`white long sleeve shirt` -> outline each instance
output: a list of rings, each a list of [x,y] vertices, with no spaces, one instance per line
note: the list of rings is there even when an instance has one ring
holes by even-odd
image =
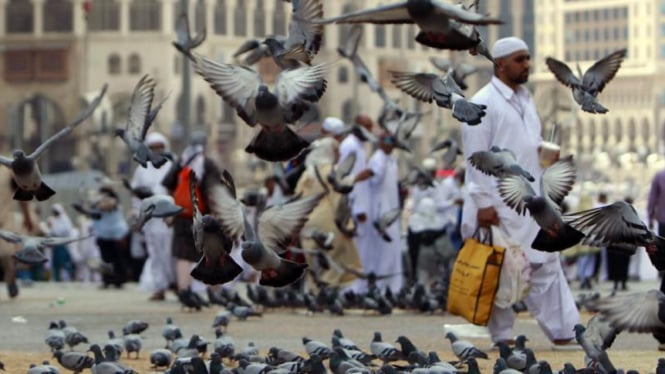
[[[355,177],[358,173],[367,168],[367,157],[364,145],[360,139],[353,134],[349,134],[340,144],[339,151],[339,163],[355,152],[356,160],[350,175]],[[353,189],[349,195],[349,202],[350,200],[352,214],[356,216],[360,214],[369,214],[369,199],[370,195],[369,186],[369,180],[360,182],[355,183]]]

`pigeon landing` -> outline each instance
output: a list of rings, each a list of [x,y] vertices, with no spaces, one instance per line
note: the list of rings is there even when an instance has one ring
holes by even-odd
[[[665,294],[658,290],[650,290],[643,293],[637,293],[625,295],[617,295],[600,299],[595,302],[595,306],[599,311],[600,316],[609,323],[614,328],[620,331],[624,331],[644,333],[650,333],[665,329]]]
[[[156,82],[147,75],[144,75],[137,84],[133,92],[128,113],[127,121],[124,129],[115,129],[115,135],[121,138],[133,155],[133,159],[143,167],[146,168],[149,161],[155,168],[159,168],[165,164],[169,159],[169,155],[165,154],[157,154],[151,151],[144,143],[145,137],[150,127],[168,96],[163,99],[160,103],[153,108],[154,93]]]
[[[78,126],[91,116],[100,103],[106,92],[108,86],[105,84],[102,88],[100,93],[80,115],[76,119],[61,130],[42,143],[38,148],[27,156],[23,150],[14,150],[12,158],[0,156],[0,164],[10,168],[13,180],[17,186],[13,198],[19,201],[29,201],[35,198],[39,201],[45,201],[56,193],[47,185],[43,181],[37,162],[42,154],[48,149],[50,145],[69,134]]]
[[[139,209],[139,214],[132,228],[135,231],[140,231],[147,221],[153,218],[166,218],[175,216],[179,214],[183,211],[183,208],[175,204],[173,197],[169,195],[153,195],[142,200]]]
[[[194,70],[207,81],[217,94],[232,106],[240,117],[251,127],[261,125],[261,130],[244,150],[264,160],[273,162],[288,161],[296,156],[310,144],[290,128],[289,124],[295,123],[302,115],[309,104],[305,101],[313,102],[318,101],[328,87],[324,76],[329,65],[317,65],[282,71],[276,80],[273,94],[257,72],[243,66],[219,63],[207,58],[194,55]]]
[[[452,70],[452,77],[455,81],[458,86],[463,90],[467,90],[468,86],[465,80],[468,76],[473,74],[477,72],[478,68],[474,65],[467,63],[463,62],[454,67],[449,59],[444,57],[435,56],[437,57],[430,57],[430,62],[439,70],[444,73],[446,73]]]
[[[534,182],[535,178],[518,164],[514,153],[508,149],[502,149],[497,146],[492,146],[489,151],[482,151],[474,152],[468,159],[469,163],[484,174],[500,178],[506,177],[512,175],[517,175],[525,178],[530,182]]]
[[[614,52],[596,62],[583,74],[577,65],[579,77],[574,74],[568,66],[563,62],[550,57],[546,58],[546,64],[559,82],[572,89],[574,99],[581,107],[583,111],[595,114],[599,113],[603,114],[608,112],[608,109],[601,105],[596,99],[597,95],[604,89],[605,85],[613,79],[620,67],[627,54],[626,48]]]

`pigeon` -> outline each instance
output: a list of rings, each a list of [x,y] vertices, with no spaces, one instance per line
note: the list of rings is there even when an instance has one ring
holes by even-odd
[[[406,176],[404,183],[406,183],[410,186],[418,186],[423,189],[430,188],[434,188],[436,182],[435,178],[432,174],[432,172],[427,171],[422,167],[410,161],[407,161],[409,165],[408,164],[409,171]]]
[[[471,343],[467,341],[463,340],[459,340],[455,334],[451,332],[447,332],[445,336],[451,343],[452,349],[454,354],[462,361],[466,361],[470,358],[479,359],[477,358],[488,359],[487,354],[476,347]]]
[[[114,347],[116,351],[118,356],[121,356],[124,350],[124,343],[123,339],[119,338],[116,338],[115,334],[113,330],[109,330],[108,333],[109,341],[108,339],[107,345],[110,345]]]
[[[360,350],[356,343],[345,337],[340,329],[335,329],[333,332],[333,337],[336,337],[338,341],[342,348],[349,350]]]
[[[498,346],[501,358],[504,359],[508,367],[516,370],[523,371],[528,368],[527,361],[527,357],[526,352],[522,351],[515,351],[508,346],[505,342],[500,341],[495,344]]]
[[[335,374],[345,373],[350,372],[355,372],[355,370],[367,370],[366,366],[360,362],[350,357],[345,353],[344,349],[340,347],[336,347],[330,354],[329,360],[329,364],[331,371]]]
[[[429,103],[433,101],[440,107],[451,109],[453,117],[459,121],[472,126],[479,125],[486,114],[486,105],[473,103],[465,99],[463,92],[454,80],[452,76],[452,72],[448,72],[445,76],[441,77],[435,74],[425,73],[418,73],[390,71],[391,76],[391,82],[402,91],[418,100]]]
[[[401,352],[402,356],[407,358],[407,361],[411,364],[415,364],[414,357],[420,356],[427,357],[424,352],[418,350],[408,337],[402,335],[397,338],[396,342],[400,344],[401,348]]]
[[[624,331],[644,333],[658,332],[665,329],[665,294],[658,290],[653,289],[646,292],[612,296],[598,299],[595,304],[602,319],[608,322],[610,326],[618,331]]]
[[[279,365],[288,362],[303,362],[306,360],[302,356],[286,350],[276,347],[271,347],[268,352],[268,358],[272,366],[273,365]]]
[[[140,231],[147,221],[153,218],[164,218],[176,216],[182,212],[183,208],[175,204],[173,197],[169,195],[153,195],[142,200],[139,209],[139,214],[132,228],[135,231]]]
[[[92,368],[94,362],[93,358],[88,356],[83,353],[77,352],[68,352],[64,353],[58,350],[54,352],[53,357],[55,357],[60,365],[66,369],[70,370],[76,373],[79,373],[88,368]]]
[[[20,244],[21,248],[11,256],[18,261],[30,265],[39,265],[49,261],[42,252],[47,248],[51,248],[64,245],[89,238],[89,236],[73,238],[53,237],[44,237],[26,236],[9,231],[0,229],[0,238],[8,242]]]
[[[500,20],[492,17],[467,10],[460,6],[437,0],[406,0],[380,6],[375,8],[356,11],[336,17],[319,20],[312,20],[313,23],[322,24],[338,23],[342,24],[353,23],[398,24],[416,24],[423,34],[421,40],[430,34],[436,35],[450,30],[452,26],[451,20],[466,24],[480,25],[501,24]]]
[[[320,249],[329,250],[333,249],[333,243],[336,235],[332,232],[324,232],[313,226],[310,226],[303,229],[301,233],[301,238],[313,240]]]
[[[509,367],[506,361],[503,357],[499,357],[496,361],[494,366],[493,369],[493,373],[498,374],[522,374],[522,371],[517,370]]]
[[[31,364],[27,372],[27,374],[60,374],[60,372],[58,368],[49,364],[48,361],[44,361],[46,362],[41,365],[39,365]],[[0,369],[4,370],[4,367]]]
[[[91,116],[99,105],[106,92],[108,86],[105,84],[102,88],[100,93],[76,119],[61,130],[42,143],[38,148],[28,155],[22,150],[18,149],[14,151],[11,158],[0,156],[0,164],[1,164],[11,169],[12,178],[16,185],[16,190],[13,196],[13,200],[24,201],[29,201],[35,198],[39,201],[45,201],[55,194],[55,191],[50,188],[42,179],[39,167],[37,162],[42,154],[48,149],[50,145],[70,134],[73,130]]]
[[[173,354],[170,350],[161,348],[162,349],[157,349],[153,350],[150,354],[150,362],[153,369],[169,367],[173,358]]]
[[[123,331],[123,335],[134,334],[139,334],[146,330],[149,326],[150,325],[146,322],[141,320],[129,320],[125,325],[122,330]]]
[[[373,222],[373,225],[383,240],[387,242],[391,242],[393,240],[387,232],[387,229],[400,217],[401,209],[400,207],[384,212],[378,219]]]
[[[438,142],[434,145],[430,151],[431,154],[441,151],[445,150],[442,156],[444,168],[449,168],[453,167],[457,157],[463,155],[463,151],[461,149],[459,144],[453,139],[445,139],[445,140]]]
[[[302,115],[307,104],[305,100],[313,102],[318,100],[326,90],[327,82],[324,76],[330,65],[323,64],[282,71],[276,78],[274,92],[271,92],[258,73],[250,68],[236,65],[219,63],[207,58],[194,55],[194,70],[207,81],[217,94],[236,110],[238,115],[251,127],[260,124],[261,130],[244,150],[254,154],[261,159],[272,162],[287,161],[295,157],[310,144],[296,133],[289,126],[297,121]]]
[[[104,346],[103,351],[105,358],[104,362],[109,362],[113,363],[117,366],[125,373],[125,371],[132,370],[127,366],[120,362],[120,357],[117,353],[117,350],[111,345],[108,344]],[[93,372],[95,369],[93,365]],[[99,372],[99,370],[96,371]]]
[[[167,317],[165,326],[162,329],[162,337],[166,340],[167,346],[172,342],[177,339],[182,337],[181,331],[179,327],[173,323],[172,317]]]
[[[530,182],[534,182],[535,178],[518,164],[514,153],[508,149],[502,149],[497,146],[492,146],[489,151],[481,151],[475,152],[470,156],[468,160],[470,164],[484,174],[500,178],[512,175],[520,175]]]
[[[350,174],[355,164],[357,158],[355,153],[351,153],[335,167],[330,169],[331,170],[327,177],[328,182],[334,191],[342,194],[346,194],[350,193],[353,189],[353,184],[348,184],[350,183],[344,181]]]
[[[142,347],[142,341],[141,337],[137,334],[132,334],[128,334],[123,337],[124,341],[125,349],[127,353],[127,357],[129,358],[131,353],[135,353],[138,360],[139,354]]]
[[[608,112],[608,109],[598,102],[596,97],[615,76],[627,54],[627,49],[623,48],[608,55],[596,62],[583,74],[578,64],[577,68],[579,76],[576,76],[567,65],[563,62],[550,57],[546,58],[546,64],[559,82],[572,89],[574,99],[581,107],[583,111],[594,114],[599,113],[603,114]]]
[[[393,361],[401,360],[403,358],[400,350],[399,350],[390,344],[382,341],[382,337],[380,332],[374,332],[373,340],[370,344],[370,349],[371,353],[377,357],[378,359],[382,360],[384,364]]]
[[[603,369],[607,373],[615,373],[616,371],[607,354],[607,353],[603,347],[605,343],[599,329],[587,330],[582,324],[576,324],[574,327],[576,341],[581,345],[587,357],[588,357]]]
[[[453,66],[451,62],[447,57],[434,56],[430,58],[430,62],[439,70],[446,73],[452,69],[452,77],[455,81],[458,86],[464,91],[468,89],[468,86],[465,80],[468,76],[473,74],[477,72],[478,70],[477,66],[467,63],[463,62]]]
[[[199,336],[195,334],[190,337],[186,346],[181,348],[176,352],[177,358],[186,358],[199,357],[199,351],[197,347],[199,340]]]
[[[499,192],[504,202],[521,215],[529,212],[541,229],[540,238],[535,239],[543,242],[542,236],[546,235],[550,237],[554,245],[549,247],[538,245],[537,249],[551,252],[555,250],[560,251],[578,244],[585,235],[563,222],[560,205],[571,190],[576,178],[576,173],[572,155],[561,159],[549,167],[543,173],[540,182],[540,195],[536,195],[536,193],[529,183],[520,175],[510,175],[499,179],[498,187]]]
[[[665,239],[657,235],[649,229],[640,217],[633,206],[624,201],[620,201],[601,207],[564,215],[562,220],[585,235],[582,244],[597,247],[611,247],[619,249],[625,248],[626,253],[633,254],[636,250],[636,246],[646,247],[648,251],[656,247],[661,247],[665,245]]]
[[[220,328],[216,328],[215,331],[216,338],[213,345],[214,352],[218,353],[222,358],[227,358],[232,357],[235,353],[235,343],[232,337],[224,334]]]
[[[198,208],[198,199],[195,192],[195,183],[196,179],[193,171],[191,171],[190,180],[190,194],[194,211],[192,226],[196,249],[204,255],[190,273],[194,278],[211,285],[222,284],[229,282],[236,278],[242,272],[242,268],[230,255],[233,245],[233,241],[224,232],[220,220],[212,215],[202,215]],[[226,188],[219,184],[218,188]]]
[[[51,322],[45,338],[45,342],[50,348],[52,352],[60,350],[65,347],[65,334],[60,328],[56,322]]]
[[[178,18],[176,26],[176,34],[177,40],[172,42],[172,44],[175,48],[186,56],[191,58],[191,50],[201,45],[206,40],[206,29],[204,25],[201,31],[196,36],[192,38],[189,25],[188,16],[186,12],[182,12]]]
[[[77,331],[73,332],[65,335],[65,343],[69,346],[72,351],[75,346],[76,346],[82,343],[88,343],[88,340],[86,336]]]
[[[227,305],[227,308],[238,320],[243,321],[248,319],[248,318],[253,316],[258,317],[262,317],[262,312],[258,311],[251,307],[240,305],[238,305],[232,302]]]
[[[302,342],[305,347],[306,352],[311,356],[316,355],[326,360],[329,356],[331,351],[329,347],[323,343],[319,341],[313,340],[306,337],[302,337]]]
[[[163,166],[169,159],[170,155],[166,154],[157,154],[153,152],[144,144],[144,140],[149,128],[155,119],[164,102],[169,96],[165,97],[156,107],[152,107],[156,82],[149,75],[144,75],[137,84],[132,95],[125,128],[119,128],[115,130],[115,136],[120,137],[132,153],[135,161],[146,169],[148,161],[156,168]]]
[[[236,59],[242,55],[246,55],[242,61],[241,64],[248,66],[256,64],[264,57],[271,57],[271,54],[267,44],[258,39],[250,39],[245,42],[233,53],[232,57]],[[275,35],[271,37],[283,44],[286,40],[286,36],[280,35]]]
[[[227,310],[221,310],[215,315],[212,326],[213,328],[224,327],[224,330],[226,330],[230,322],[231,314],[232,313]]]

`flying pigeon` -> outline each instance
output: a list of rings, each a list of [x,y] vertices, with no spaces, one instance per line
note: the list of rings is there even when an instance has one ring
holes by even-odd
[[[300,118],[309,104],[304,101],[317,102],[325,91],[327,84],[324,76],[329,65],[323,64],[282,71],[276,79],[274,92],[271,92],[258,73],[250,68],[236,65],[219,63],[204,57],[194,55],[194,70],[206,80],[219,96],[236,109],[238,115],[251,127],[261,125],[261,130],[252,140],[245,150],[266,161],[288,161],[296,156],[310,144],[288,127]]]
[[[73,238],[47,237],[24,236],[10,231],[0,229],[0,238],[11,243],[16,243],[21,245],[21,249],[11,256],[18,261],[30,265],[38,265],[47,262],[47,258],[43,255],[43,250],[47,248],[51,248],[64,245],[89,238],[90,236]]]
[[[546,64],[559,82],[572,89],[574,100],[581,105],[583,111],[591,113],[605,113],[609,110],[599,103],[595,98],[615,76],[627,54],[627,49],[625,48],[614,52],[597,61],[583,74],[578,64],[577,68],[579,76],[575,76],[568,65],[563,62],[550,57],[546,58]]]
[[[154,195],[141,200],[139,210],[139,214],[132,228],[135,231],[140,231],[147,221],[153,218],[164,218],[176,216],[182,212],[183,208],[175,204],[173,197],[169,195]]]
[[[157,106],[152,107],[156,82],[147,75],[144,75],[137,84],[134,90],[128,110],[128,117],[124,129],[120,128],[115,130],[115,135],[123,140],[133,155],[133,159],[146,169],[148,161],[156,168],[159,168],[169,160],[170,155],[166,154],[158,154],[153,152],[144,144],[144,140],[149,128],[153,122],[168,96],[166,96]]]
[[[373,225],[384,241],[388,242],[392,242],[393,238],[392,239],[386,230],[399,218],[401,212],[401,208],[397,208],[384,212],[378,219],[373,222]]]
[[[500,178],[512,175],[520,175],[530,182],[534,182],[535,178],[518,164],[514,153],[508,149],[502,149],[497,146],[492,146],[489,151],[482,151],[474,152],[468,159],[471,165],[480,171],[484,174]]]
[[[607,321],[613,328],[619,331],[624,331],[644,333],[651,333],[655,331],[662,331],[665,327],[665,294],[658,290],[653,289],[646,292],[612,296],[598,299],[595,303],[595,307],[597,308],[602,319]]]
[[[178,18],[176,26],[176,34],[177,40],[172,42],[172,44],[175,48],[186,56],[191,58],[191,50],[196,48],[204,42],[206,38],[206,29],[204,25],[201,31],[194,37],[191,36],[187,12],[182,12]]]
[[[486,105],[476,104],[465,99],[464,94],[453,78],[452,72],[448,72],[445,76],[441,77],[435,74],[389,71],[392,76],[391,81],[394,85],[404,92],[420,101],[431,103],[433,100],[440,107],[451,109],[453,117],[461,122],[466,123],[472,126],[480,124],[485,114]]]
[[[463,90],[467,90],[468,86],[465,80],[468,76],[473,74],[478,71],[478,67],[474,65],[467,63],[463,62],[453,66],[450,60],[446,57],[434,56],[435,57],[430,57],[430,61],[436,68],[444,73],[446,73],[452,70],[452,77],[455,81],[458,86]]]
[[[356,153],[351,153],[343,160],[331,170],[327,177],[327,181],[335,191],[339,193],[344,194],[350,193],[353,189],[353,184],[348,184],[348,182],[345,183],[344,179],[348,177],[353,169],[356,161]]]
[[[440,151],[444,151],[442,157],[444,165],[444,168],[448,168],[452,167],[457,159],[457,157],[463,155],[463,152],[458,142],[453,139],[445,139],[435,144],[430,151],[430,153],[435,153]]]
[[[10,168],[13,180],[17,185],[16,190],[13,196],[14,200],[23,201],[29,201],[35,198],[39,201],[45,201],[55,194],[53,190],[43,182],[37,161],[50,145],[69,134],[78,126],[91,116],[100,103],[106,92],[108,85],[105,84],[102,88],[100,93],[76,119],[61,130],[42,143],[38,148],[28,155],[22,150],[18,149],[13,152],[12,158],[0,156],[0,164]]]
[[[587,330],[582,324],[576,324],[574,327],[576,341],[581,345],[587,357],[589,358],[603,369],[605,373],[615,373],[616,370],[610,360],[604,347],[605,341],[600,335],[599,330]]]

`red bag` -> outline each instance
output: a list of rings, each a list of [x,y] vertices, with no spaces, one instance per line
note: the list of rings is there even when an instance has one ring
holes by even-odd
[[[182,212],[180,214],[181,217],[189,218],[193,218],[193,207],[189,189],[190,183],[190,177],[194,177],[191,169],[188,164],[181,168],[178,174],[178,180],[173,196],[175,204],[183,208]],[[206,212],[206,206],[203,199],[199,184],[195,183],[196,187],[195,192],[198,202],[198,207],[201,212]]]

